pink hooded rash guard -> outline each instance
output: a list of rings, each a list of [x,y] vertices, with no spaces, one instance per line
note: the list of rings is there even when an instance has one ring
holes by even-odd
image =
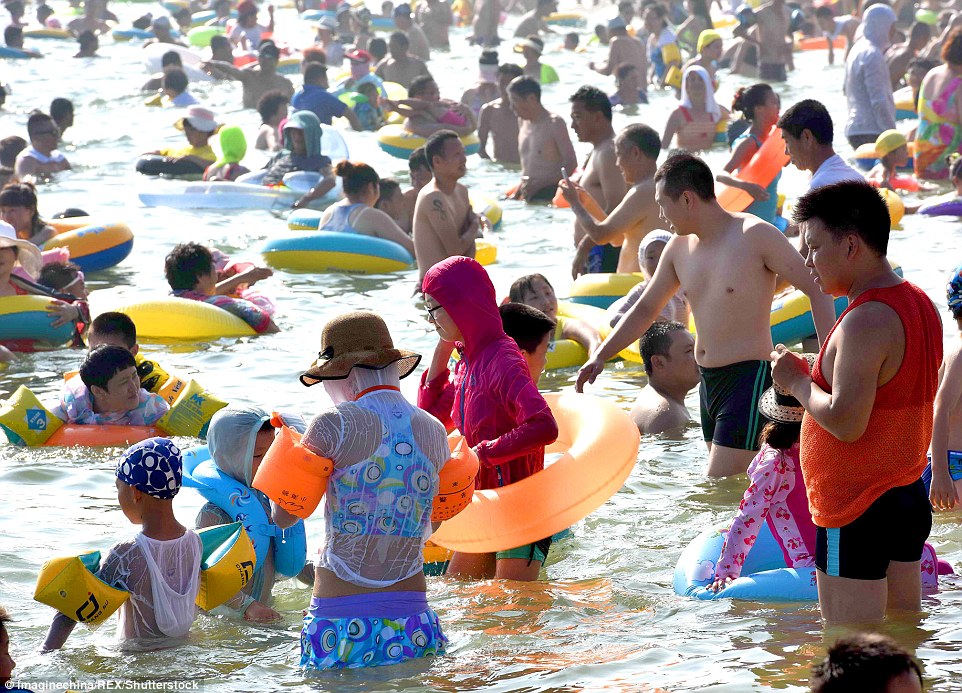
[[[454,321],[465,340],[456,345],[461,355],[452,382],[447,369],[428,383],[423,373],[418,394],[418,406],[432,414],[450,429],[453,423],[464,435],[469,445],[476,449],[481,463],[477,487],[481,489],[497,488],[530,476],[544,468],[544,447],[557,439],[558,428],[550,409],[532,381],[526,364],[515,342],[504,333],[493,286],[485,270],[473,259],[457,256],[439,262],[428,271],[422,283],[422,291],[432,296]]]

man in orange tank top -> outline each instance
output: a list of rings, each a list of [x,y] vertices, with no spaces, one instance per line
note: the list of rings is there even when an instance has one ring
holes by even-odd
[[[796,205],[795,216],[808,247],[807,263],[823,293],[848,297],[850,303],[823,344],[812,373],[805,360],[779,345],[774,354],[773,379],[798,399],[806,411],[801,432],[801,462],[813,518],[817,526],[816,559],[819,602],[823,618],[830,622],[864,623],[883,620],[887,610],[920,610],[920,560],[933,516],[920,476],[926,465],[926,454],[932,431],[933,404],[942,356],[941,322],[935,307],[921,289],[895,274],[886,256],[890,225],[887,208],[877,192],[866,183],[844,182],[809,191]]]

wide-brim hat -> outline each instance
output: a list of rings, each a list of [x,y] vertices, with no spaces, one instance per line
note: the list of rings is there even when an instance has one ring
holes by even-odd
[[[39,248],[28,240],[19,239],[13,226],[6,222],[0,220],[0,248],[12,247],[17,249],[17,260],[23,269],[33,278],[38,278],[42,264],[42,257]]]
[[[542,41],[536,37],[530,36],[522,40],[517,42],[514,47],[514,52],[521,53],[524,48],[529,48],[537,52],[539,55],[543,53],[544,45]]]
[[[198,106],[190,106],[186,115],[175,122],[174,127],[179,130],[183,130],[185,121],[189,122],[192,127],[197,130],[203,132],[216,132],[221,126],[216,120],[213,112],[205,108]]]
[[[411,351],[396,349],[385,321],[376,313],[364,311],[355,311],[335,317],[324,326],[321,339],[321,350],[312,366],[300,376],[301,383],[309,387],[325,380],[345,379],[355,367],[379,370],[392,366],[397,368],[399,378],[403,379],[412,373],[421,360],[421,355]]]
[[[759,401],[758,408],[760,413],[771,421],[782,423],[801,423],[805,411],[797,399],[777,384],[773,384],[773,386],[764,392]],[[814,367],[817,355],[812,353],[799,354],[808,361],[810,372]]]

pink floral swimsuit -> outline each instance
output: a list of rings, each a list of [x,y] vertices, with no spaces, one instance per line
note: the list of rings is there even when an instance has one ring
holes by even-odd
[[[746,558],[753,546],[763,521],[767,521],[772,534],[781,547],[788,567],[810,567],[814,565],[814,558],[816,529],[809,510],[799,459],[799,447],[797,443],[784,452],[764,444],[748,468],[750,484],[743,497],[736,516],[731,525],[716,567],[716,578],[739,577]]]

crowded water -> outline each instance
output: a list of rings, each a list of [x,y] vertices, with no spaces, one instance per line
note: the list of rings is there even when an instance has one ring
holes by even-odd
[[[65,650],[39,654],[53,611],[31,600],[37,572],[48,557],[106,548],[134,532],[117,505],[113,466],[120,450],[0,448],[0,600],[16,619],[8,628],[21,685],[39,688],[39,682],[111,680],[200,682],[206,690],[300,689],[341,690],[608,690],[735,691],[806,688],[810,668],[840,631],[824,630],[816,603],[792,604],[686,600],[672,592],[672,572],[683,547],[704,529],[729,519],[744,490],[744,475],[715,482],[704,477],[706,452],[695,422],[680,436],[642,436],[636,465],[621,491],[553,546],[539,582],[428,580],[428,593],[450,639],[447,656],[384,667],[306,674],[296,666],[299,633],[310,590],[290,580],[275,588],[275,607],[285,618],[277,625],[257,626],[221,615],[200,615],[184,645],[156,651],[118,651],[110,623],[97,630],[78,628]],[[87,277],[94,312],[123,298],[166,295],[162,258],[175,243],[193,240],[219,248],[239,260],[257,261],[260,242],[287,229],[282,215],[258,210],[228,212],[143,207],[136,194],[177,185],[133,173],[138,154],[180,142],[171,110],[145,108],[139,88],[146,75],[137,44],[103,40],[100,59],[71,60],[72,42],[33,42],[45,59],[5,63],[2,78],[12,88],[0,117],[0,134],[24,133],[28,114],[58,96],[73,100],[77,117],[63,147],[75,169],[39,189],[43,215],[79,206],[98,218],[123,220],[135,234],[134,251],[122,265]],[[363,307],[385,315],[397,345],[430,355],[437,337],[413,293],[418,274],[413,270],[393,275],[293,274],[278,272],[262,286],[276,300],[279,334],[195,344],[141,344],[169,370],[187,373],[226,401],[299,411],[308,417],[329,404],[321,388],[304,389],[296,377],[316,358],[322,325],[333,315]],[[571,212],[507,200],[502,227],[492,235],[499,261],[488,269],[500,297],[523,273],[542,272],[563,297],[571,281]],[[927,691],[952,691],[962,682],[960,579],[946,575],[937,594],[923,599],[924,614],[916,621],[890,621],[881,628],[923,663]],[[908,215],[893,234],[888,256],[940,306],[946,339],[956,331],[945,310],[945,276],[958,264],[959,222]],[[846,116],[842,61],[826,67],[824,51],[798,52],[788,82],[775,86],[784,108],[803,98],[819,98],[828,108],[836,125],[836,148],[844,158],[852,152],[838,132]],[[586,53],[561,52],[559,36],[549,36],[543,61],[556,67],[561,82],[544,88],[545,107],[568,118],[568,97],[582,84],[597,84],[613,92],[613,79],[588,72],[587,61],[604,59],[605,48],[589,47]],[[0,375],[0,398],[24,384],[43,398],[55,399],[63,372],[77,368],[81,352],[66,350],[24,355]],[[475,74],[477,53],[462,42],[468,29],[454,29],[451,54],[437,54],[429,65],[445,97],[457,99]],[[240,86],[230,82],[196,84],[194,94],[224,121],[253,132],[259,124],[255,111],[240,110]],[[608,369],[588,391],[629,408],[645,379],[641,366],[625,363]],[[407,180],[405,163],[380,151],[372,133],[346,132],[352,159],[372,164],[379,174]],[[518,172],[471,156],[464,184],[494,197],[517,181]],[[930,542],[958,571],[962,566],[962,533],[956,512],[936,515]],[[614,129],[640,120],[661,131],[676,99],[668,92],[651,92],[652,102],[630,116],[616,110]],[[291,9],[279,9],[277,33],[296,45],[310,41],[311,30]],[[578,370],[547,371],[539,384],[544,392],[571,391]],[[177,518],[190,526],[204,499],[186,489],[174,501]],[[778,188],[790,200],[805,191],[808,175],[788,166]],[[721,72],[720,103],[748,79]],[[707,153],[706,160],[716,172],[729,156],[723,147]],[[133,19],[148,5],[113,6],[120,19]],[[310,552],[322,523],[316,516],[307,522]],[[415,377],[401,382],[403,392],[414,400]],[[509,40],[500,48],[501,60],[512,60]],[[697,415],[697,389],[686,402]],[[575,141],[580,161],[589,150]]]

